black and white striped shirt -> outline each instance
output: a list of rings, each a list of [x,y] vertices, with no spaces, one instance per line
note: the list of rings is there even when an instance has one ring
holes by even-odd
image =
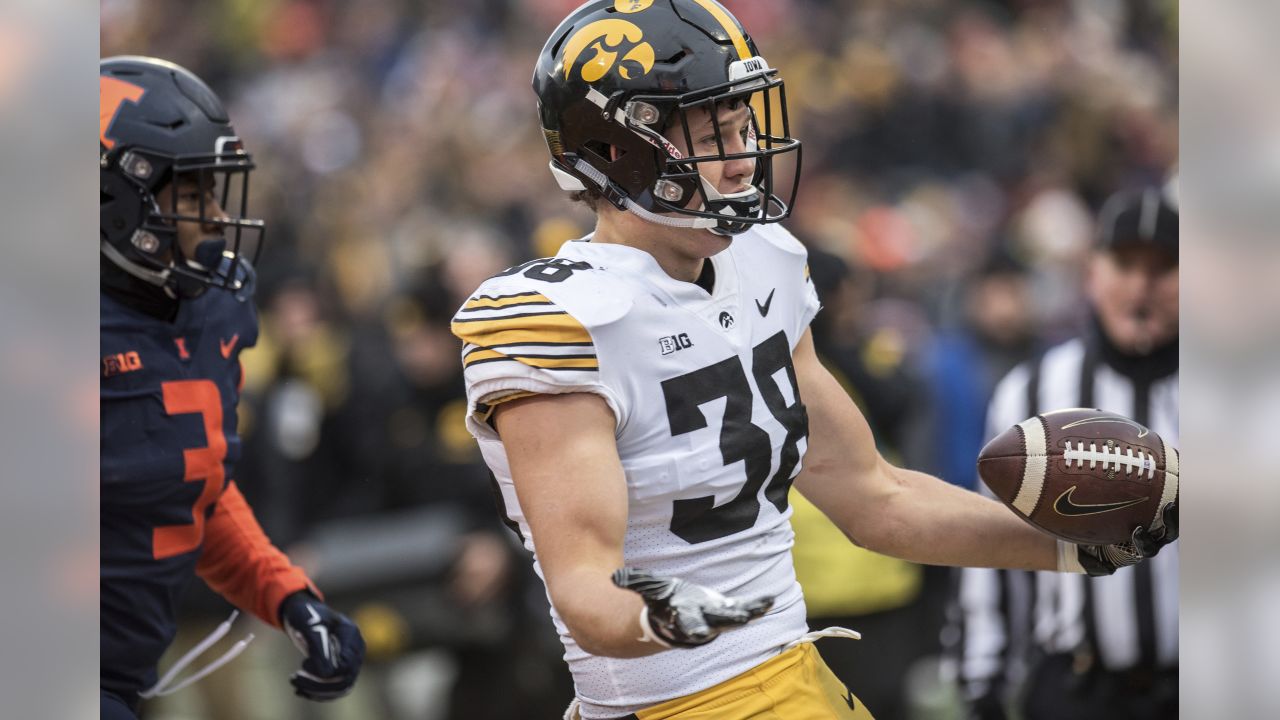
[[[1017,688],[1026,675],[1028,659],[1039,653],[1087,653],[1106,670],[1120,671],[1136,668],[1174,668],[1178,661],[1178,548],[1174,543],[1151,560],[1102,578],[1049,572],[1002,571],[967,568],[960,573],[959,601],[962,623],[960,673],[968,699]],[[1055,346],[1042,357],[1013,369],[998,385],[988,409],[987,434],[989,438],[1039,412],[1068,407],[1094,407],[1132,417],[1175,446],[1179,444],[1177,342],[1144,358],[1126,358],[1105,346],[1095,335]]]

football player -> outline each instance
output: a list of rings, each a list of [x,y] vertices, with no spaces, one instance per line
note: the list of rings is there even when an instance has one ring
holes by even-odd
[[[486,281],[456,314],[452,329],[462,340],[471,430],[498,482],[504,510],[521,534],[545,582],[577,690],[569,718],[868,718],[870,713],[821,661],[811,641],[821,634],[857,635],[841,628],[808,633],[803,598],[792,567],[788,491],[793,482],[858,545],[914,562],[1108,573],[1153,553],[1175,533],[1142,534],[1122,546],[1084,547],[1053,541],[992,500],[884,461],[860,412],[816,357],[807,326],[819,309],[803,246],[780,225],[794,199],[800,143],[790,135],[782,80],[734,17],[714,0],[592,0],[577,9],[550,35],[532,78],[558,185],[594,206],[598,222],[590,237],[565,244],[556,257],[522,264]]]
[[[267,539],[232,478],[241,443],[235,428],[242,371],[238,354],[256,341],[258,327],[252,299],[254,272],[246,249],[261,247],[262,221],[245,217],[248,177],[254,166],[231,125],[220,99],[204,82],[184,68],[152,57],[115,57],[100,61],[101,315],[101,565],[101,717],[135,719],[140,699],[173,691],[226,661],[245,646],[242,640],[227,655],[176,685],[172,680],[194,657],[185,658],[158,683],[157,662],[174,637],[177,605],[184,589],[195,574],[235,605],[289,634],[305,658],[291,679],[297,694],[317,701],[342,697],[352,688],[363,661],[364,640],[352,621],[328,607],[304,573]],[[215,635],[226,635],[229,621]]]

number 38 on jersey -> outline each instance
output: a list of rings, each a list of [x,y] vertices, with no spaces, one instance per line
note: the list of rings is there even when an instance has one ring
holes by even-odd
[[[714,495],[675,500],[670,531],[692,544],[724,537],[750,528],[755,523],[761,508],[759,490],[765,485],[764,497],[781,512],[786,509],[789,489],[800,458],[799,442],[807,437],[807,413],[800,399],[786,334],[779,332],[753,348],[750,372],[767,408],[787,433],[780,449],[777,469],[772,473],[774,446],[768,433],[751,422],[755,394],[738,355],[661,383],[671,434],[675,437],[709,427],[704,405],[723,397],[725,401],[718,446],[725,466],[742,461],[746,477],[740,491],[730,500],[716,507]],[[778,383],[788,382],[789,400]]]

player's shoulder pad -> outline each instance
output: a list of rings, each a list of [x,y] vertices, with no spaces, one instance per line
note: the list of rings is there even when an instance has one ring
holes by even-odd
[[[505,389],[533,384],[541,388],[580,384],[587,377],[595,378],[599,367],[592,330],[622,318],[631,305],[629,297],[609,287],[606,274],[583,261],[555,258],[527,262],[487,280],[460,308],[451,322],[451,332],[463,341],[463,365],[470,385],[499,380]]]
[[[239,347],[247,347],[256,343],[259,328],[257,310],[253,297],[254,285],[250,284],[236,290],[230,289],[210,288],[193,301],[198,305],[198,313],[203,316],[201,322],[215,328],[226,336],[237,335]]]
[[[496,315],[509,316],[518,321],[518,316],[528,317],[531,323],[534,318],[549,317],[538,313],[564,314],[586,329],[607,325],[626,315],[632,305],[631,294],[620,290],[615,280],[584,261],[561,258],[544,258],[520,264],[486,280],[466,302],[454,317],[455,328],[469,320]]]
[[[779,223],[769,223],[755,226],[754,231],[769,246],[787,254],[807,259],[808,253],[807,248],[788,230]]]
[[[808,249],[789,231],[777,223],[754,226],[743,240],[749,239],[753,241],[751,252],[757,256],[758,260],[773,269],[783,271],[785,277],[792,272],[801,284],[813,289],[808,261]]]

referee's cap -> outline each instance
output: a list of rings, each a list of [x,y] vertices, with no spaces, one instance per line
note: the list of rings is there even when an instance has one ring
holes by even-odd
[[[1098,248],[1105,250],[1133,244],[1150,244],[1168,253],[1176,263],[1178,258],[1179,238],[1179,220],[1177,206],[1173,196],[1175,185],[1171,183],[1164,188],[1150,187],[1135,191],[1125,191],[1115,194],[1106,201],[1099,215],[1098,238]]]

